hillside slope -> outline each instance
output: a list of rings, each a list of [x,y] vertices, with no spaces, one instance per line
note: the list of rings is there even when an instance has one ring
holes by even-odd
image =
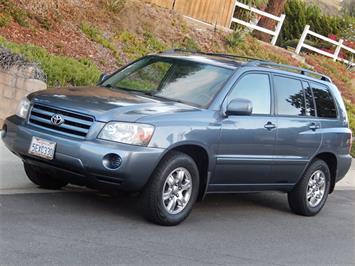
[[[77,80],[68,73],[59,78],[55,77],[66,69],[67,58],[80,60],[78,62],[70,61],[72,65],[76,64],[84,69],[89,67],[91,75],[98,75],[98,71],[110,72],[122,65],[136,58],[145,54],[178,47],[190,49],[238,54],[270,60],[300,66],[304,65],[293,58],[289,52],[258,41],[246,33],[238,33],[232,34],[195,26],[173,11],[165,9],[137,0],[56,0],[52,1],[42,0],[0,0],[0,44],[8,47],[14,51],[22,53],[31,59],[40,62],[48,73],[50,85],[64,85],[68,84],[81,85],[85,82],[85,78]],[[330,59],[315,55],[305,55],[307,65],[311,65],[314,69],[330,76],[339,87],[346,98],[355,104],[354,73],[349,72],[343,64],[334,62]],[[51,61],[55,62],[55,67],[51,65]],[[46,49],[39,50],[39,47]],[[90,83],[95,79],[91,78]]]
[[[305,1],[311,4],[314,4],[320,7],[323,12],[329,15],[339,15],[342,7],[342,0],[307,0]]]

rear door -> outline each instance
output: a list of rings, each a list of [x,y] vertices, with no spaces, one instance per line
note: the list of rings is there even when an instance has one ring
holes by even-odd
[[[292,77],[273,74],[273,79],[275,98],[275,112],[277,116],[277,122],[278,126],[274,159],[271,178],[273,182],[282,183],[295,183],[305,167],[308,161],[314,156],[321,144],[322,136],[320,129],[321,125],[316,116],[313,94],[308,82]]]

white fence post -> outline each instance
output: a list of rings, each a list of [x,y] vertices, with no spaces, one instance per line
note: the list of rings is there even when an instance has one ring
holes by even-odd
[[[284,21],[286,17],[285,13],[284,15],[283,13],[280,18],[280,20],[277,25],[276,27],[275,34],[272,39],[272,45],[275,45],[277,41],[279,35],[281,31]]]
[[[283,14],[279,17],[271,14],[249,6],[240,2],[236,1],[235,3],[235,7],[239,7],[245,9],[249,11],[269,18],[274,20],[278,22],[277,27],[276,25],[275,31],[270,30],[239,19],[234,17],[232,17],[231,23],[234,22],[245,26],[249,28],[257,30],[268,34],[273,36],[272,41],[272,45],[275,45],[279,35],[285,19],[286,15],[284,14]]]
[[[310,25],[306,25],[300,39],[295,51],[296,54],[299,54],[301,50],[307,36],[310,28]]]
[[[333,40],[327,37],[321,35],[317,33],[310,30],[310,26],[306,25],[298,44],[295,51],[296,54],[299,54],[302,48],[305,48],[312,51],[323,55],[328,57],[333,58],[334,62],[338,60],[350,65],[351,67],[355,66],[355,63],[345,59],[339,57],[339,52],[340,54],[341,49],[347,50],[349,52],[355,54],[355,50],[343,44],[344,40],[340,39],[339,41]],[[308,34],[327,42],[328,42],[336,46],[335,52],[333,53],[328,52],[312,46],[305,43],[306,38]]]
[[[340,38],[339,42],[338,46],[337,46],[335,51],[334,54],[333,60],[336,61],[338,57],[343,44],[343,41],[345,40],[341,39]]]

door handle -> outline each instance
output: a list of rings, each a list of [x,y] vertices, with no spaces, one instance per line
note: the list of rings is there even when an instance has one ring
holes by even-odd
[[[264,125],[264,128],[268,130],[272,130],[272,129],[276,128],[276,125],[269,121],[270,122],[266,122],[268,123]]]
[[[309,130],[310,129],[314,131],[320,128],[320,125],[315,123],[311,123],[309,126]]]

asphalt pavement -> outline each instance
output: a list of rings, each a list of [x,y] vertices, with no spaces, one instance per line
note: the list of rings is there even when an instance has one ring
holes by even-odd
[[[264,265],[355,265],[355,163],[348,175],[337,187],[336,191],[329,196],[327,203],[321,213],[314,217],[301,217],[290,212],[285,193],[270,192],[230,195],[210,195],[203,202],[196,204],[189,218],[177,227],[163,227],[149,223],[140,216],[138,198],[121,195],[111,196],[94,191],[75,187],[69,187],[59,192],[38,189],[27,180],[20,161],[6,150],[0,140],[0,265],[108,265],[116,264],[135,265]]]

